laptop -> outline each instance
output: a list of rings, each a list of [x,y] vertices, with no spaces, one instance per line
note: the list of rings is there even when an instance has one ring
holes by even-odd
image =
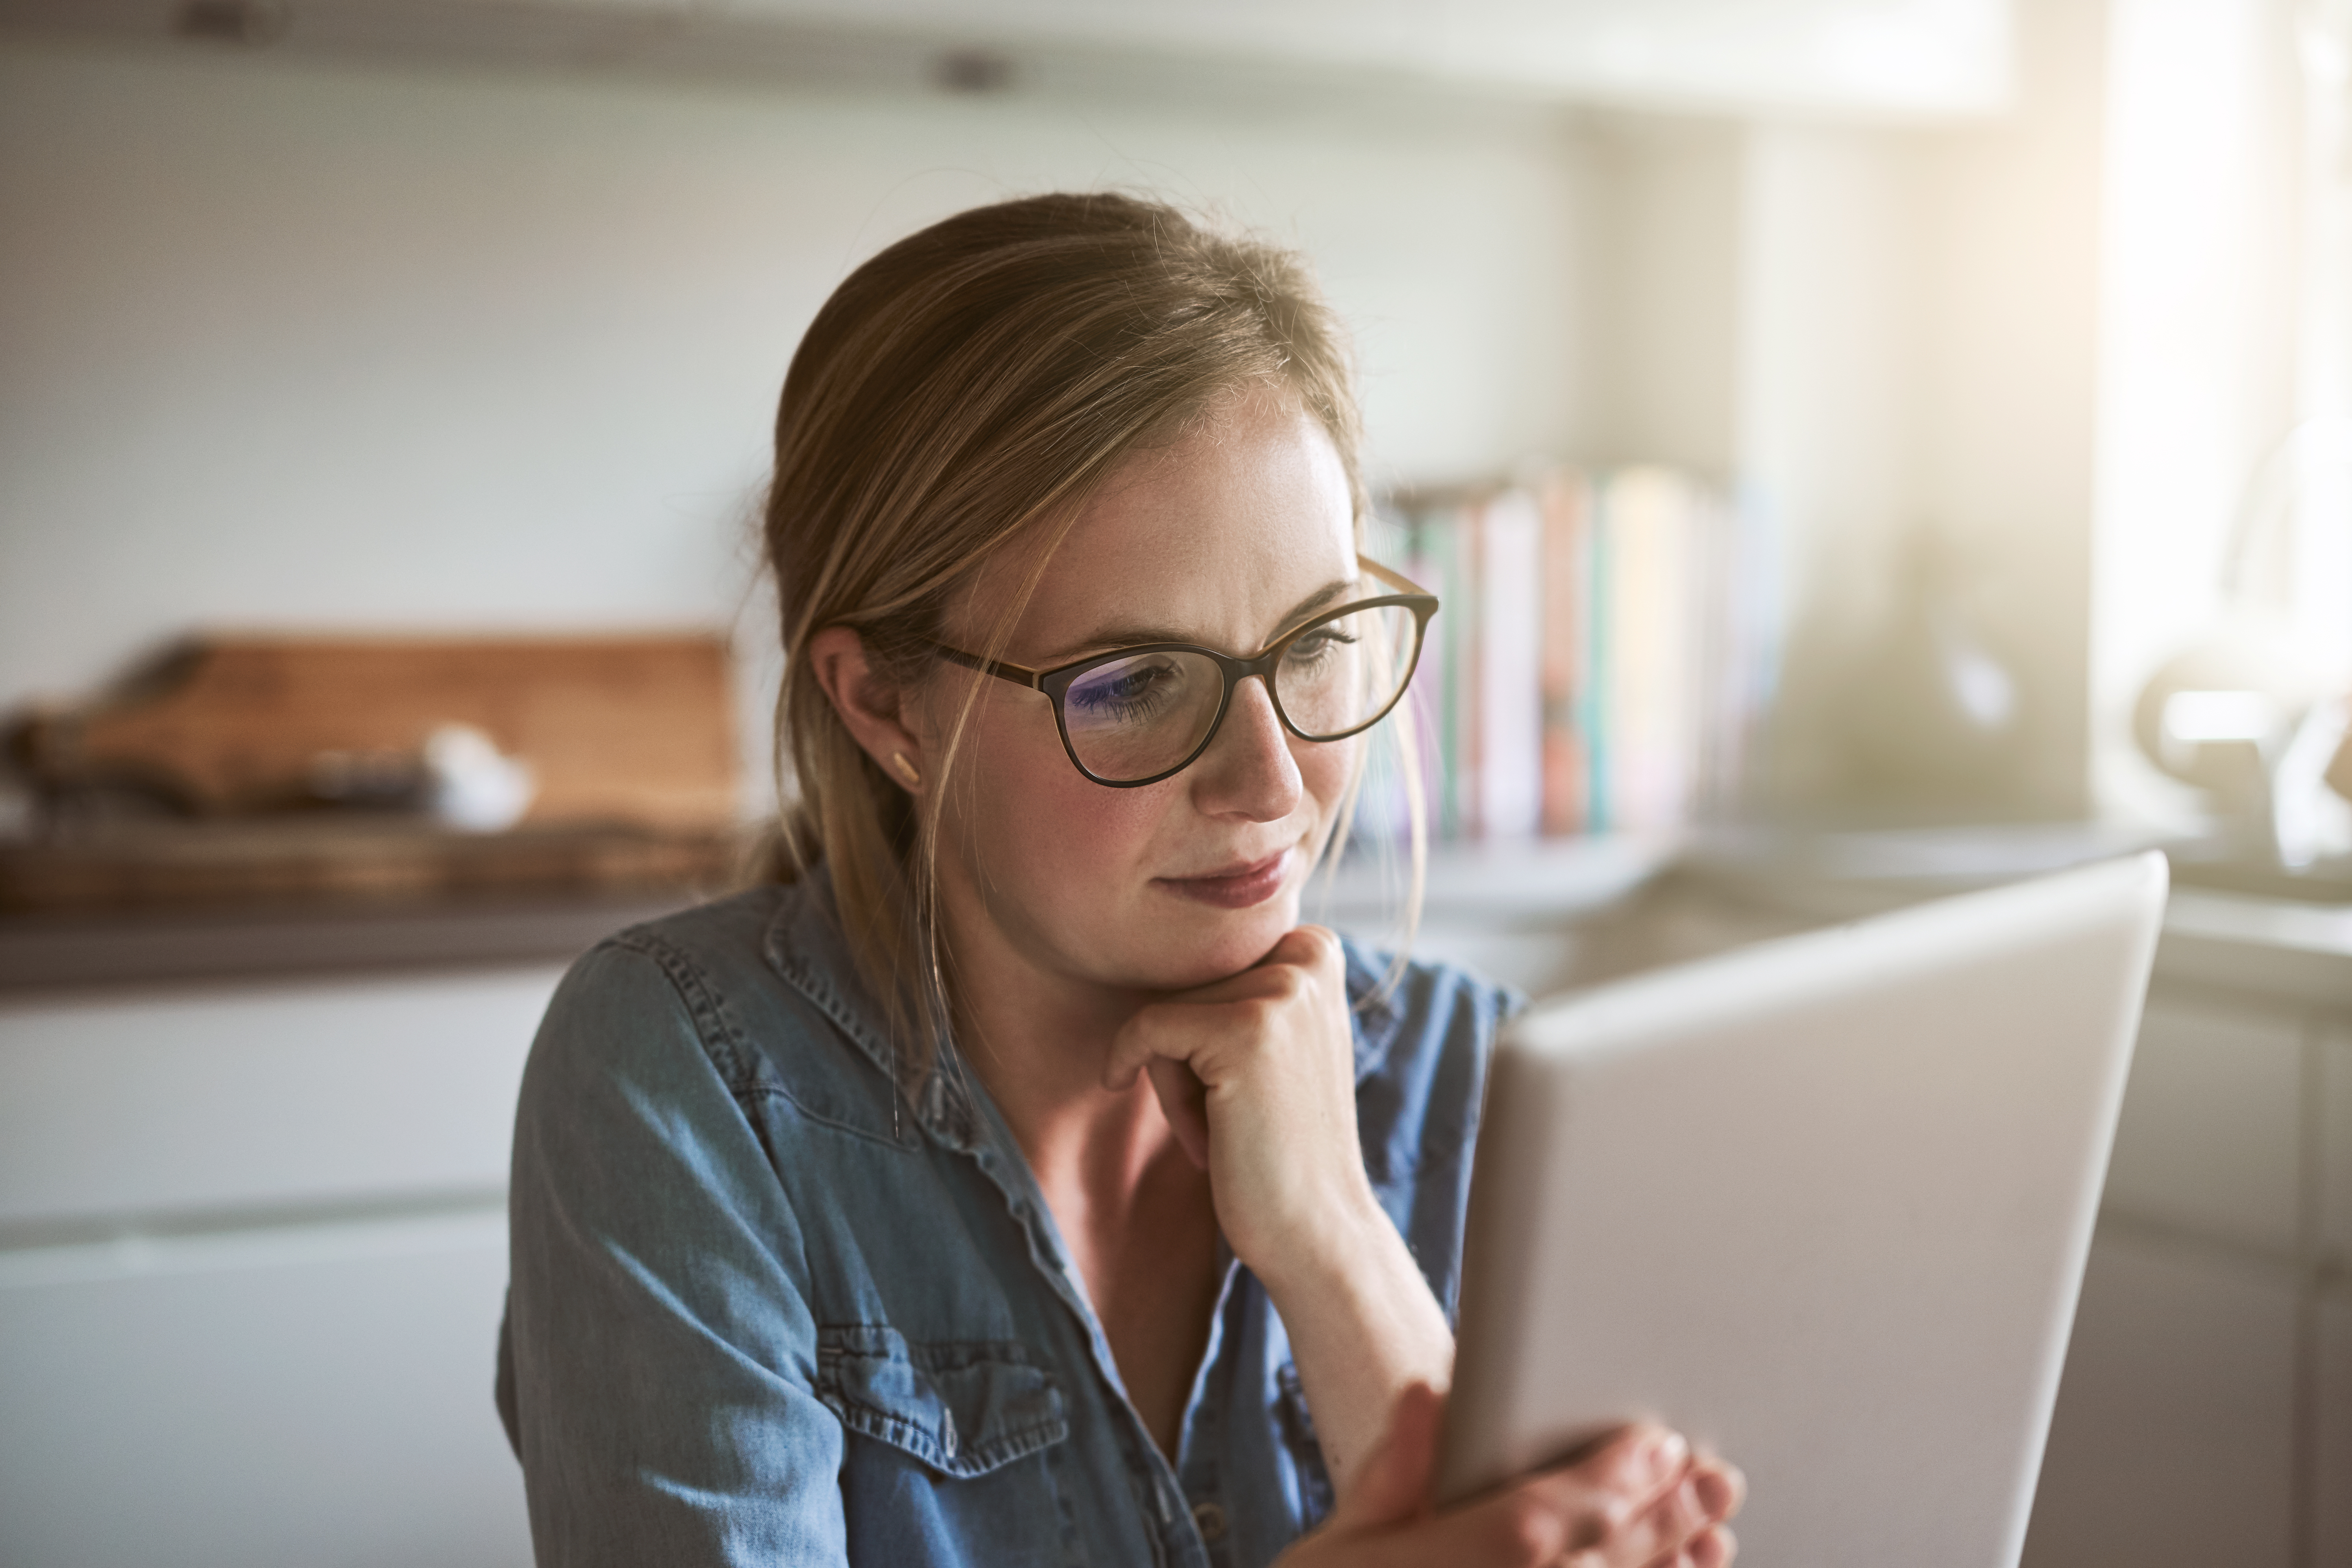
[[[1538,1004],[1510,1023],[1497,1044],[1475,1162],[1453,1389],[1438,1468],[1440,1505],[1459,1501],[1565,1456],[1632,1417],[1662,1420],[1742,1467],[1751,1490],[1736,1529],[1743,1568],[2013,1568],[2021,1552],[2166,896],[2166,861],[2151,853],[1802,934]]]

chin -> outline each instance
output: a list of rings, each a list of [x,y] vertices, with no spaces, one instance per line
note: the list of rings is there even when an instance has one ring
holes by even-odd
[[[1151,935],[1153,989],[1183,990],[1224,979],[1255,965],[1283,935],[1297,925],[1298,896],[1294,889],[1261,905],[1240,910],[1201,910],[1202,919],[1183,921],[1178,930],[1163,928]]]

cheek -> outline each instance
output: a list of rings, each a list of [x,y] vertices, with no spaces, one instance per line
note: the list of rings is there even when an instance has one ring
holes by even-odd
[[[1318,743],[1300,742],[1293,745],[1293,754],[1305,792],[1311,797],[1328,826],[1360,763],[1366,741],[1362,735],[1341,742]]]
[[[1159,788],[1123,790],[1104,787],[1085,778],[1068,760],[1048,714],[1041,724],[1022,719],[975,725],[956,764],[962,780],[949,792],[952,832],[964,842],[976,868],[1000,887],[1043,883],[1059,889],[1065,898],[1091,879],[1069,875],[1073,868],[1099,875],[1142,857],[1160,812]]]

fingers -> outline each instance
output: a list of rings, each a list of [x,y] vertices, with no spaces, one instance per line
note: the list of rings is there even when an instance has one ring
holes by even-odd
[[[1593,1564],[1641,1563],[1654,1568],[1720,1568],[1730,1561],[1735,1543],[1722,1521],[1735,1513],[1744,1499],[1745,1482],[1738,1469],[1708,1456],[1691,1460],[1688,1468],[1588,1559]],[[1570,1558],[1582,1568],[1587,1558]]]
[[[1679,1563],[1685,1547],[1715,1523],[1695,1477],[1687,1474],[1637,1513],[1629,1523],[1611,1532],[1587,1551],[1570,1559],[1577,1568],[1635,1568],[1635,1564],[1668,1568]]]
[[[1124,1093],[1146,1064],[1156,1058],[1192,1060],[1206,1048],[1260,1032],[1305,985],[1295,966],[1249,970],[1210,985],[1143,1006],[1121,1026],[1106,1058],[1102,1082],[1107,1089]]]
[[[1195,1167],[1204,1171],[1209,1168],[1210,1152],[1205,1086],[1184,1062],[1168,1058],[1153,1058],[1145,1068],[1171,1130]]]
[[[1164,1005],[1156,1005],[1139,1011],[1119,1029],[1105,1059],[1102,1080],[1104,1088],[1120,1093],[1131,1089],[1139,1073],[1156,1061],[1165,1060],[1181,1064],[1189,1053],[1197,1031],[1181,1027],[1182,1020],[1170,1018],[1171,1009]]]
[[[1545,1507],[1566,1522],[1561,1560],[1576,1568],[1717,1568],[1729,1562],[1733,1542],[1720,1524],[1740,1505],[1745,1483],[1736,1469],[1710,1457],[1695,1458],[1681,1436],[1646,1423],[1630,1427],[1584,1460],[1525,1483],[1509,1495],[1523,1507]]]
[[[1301,925],[1284,933],[1255,966],[1260,968],[1276,964],[1292,964],[1311,968],[1328,966],[1344,973],[1344,952],[1337,933],[1320,925]]]
[[[1644,1568],[1728,1568],[1736,1552],[1736,1542],[1730,1531],[1722,1525],[1714,1525],[1692,1537],[1680,1550],[1658,1557]]]
[[[1728,1520],[1736,1516],[1746,1500],[1747,1485],[1744,1474],[1738,1468],[1711,1454],[1702,1456],[1698,1468],[1711,1478],[1712,1486],[1720,1490],[1711,1490],[1707,1495],[1713,1516],[1718,1520]]]
[[[1581,1462],[1539,1475],[1461,1510],[1430,1517],[1421,1504],[1434,1448],[1439,1397],[1418,1388],[1409,1396],[1423,1411],[1401,1405],[1387,1438],[1367,1461],[1357,1489],[1321,1530],[1284,1555],[1286,1564],[1349,1564],[1353,1568],[1441,1563],[1460,1568],[1730,1568],[1737,1542],[1721,1521],[1740,1505],[1745,1483],[1737,1469],[1709,1457],[1694,1458],[1680,1436],[1650,1424],[1630,1426]]]

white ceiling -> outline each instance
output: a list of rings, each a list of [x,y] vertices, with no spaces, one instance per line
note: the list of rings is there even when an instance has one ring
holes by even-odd
[[[1066,83],[1093,77],[1114,86],[1139,85],[1139,73],[1273,87],[1288,76],[1559,100],[1591,100],[1717,110],[1940,118],[1998,111],[2011,92],[2011,0],[0,0],[0,30],[233,36],[284,46],[726,68],[856,82],[927,70],[944,50],[982,50],[1003,62],[1008,84]]]

